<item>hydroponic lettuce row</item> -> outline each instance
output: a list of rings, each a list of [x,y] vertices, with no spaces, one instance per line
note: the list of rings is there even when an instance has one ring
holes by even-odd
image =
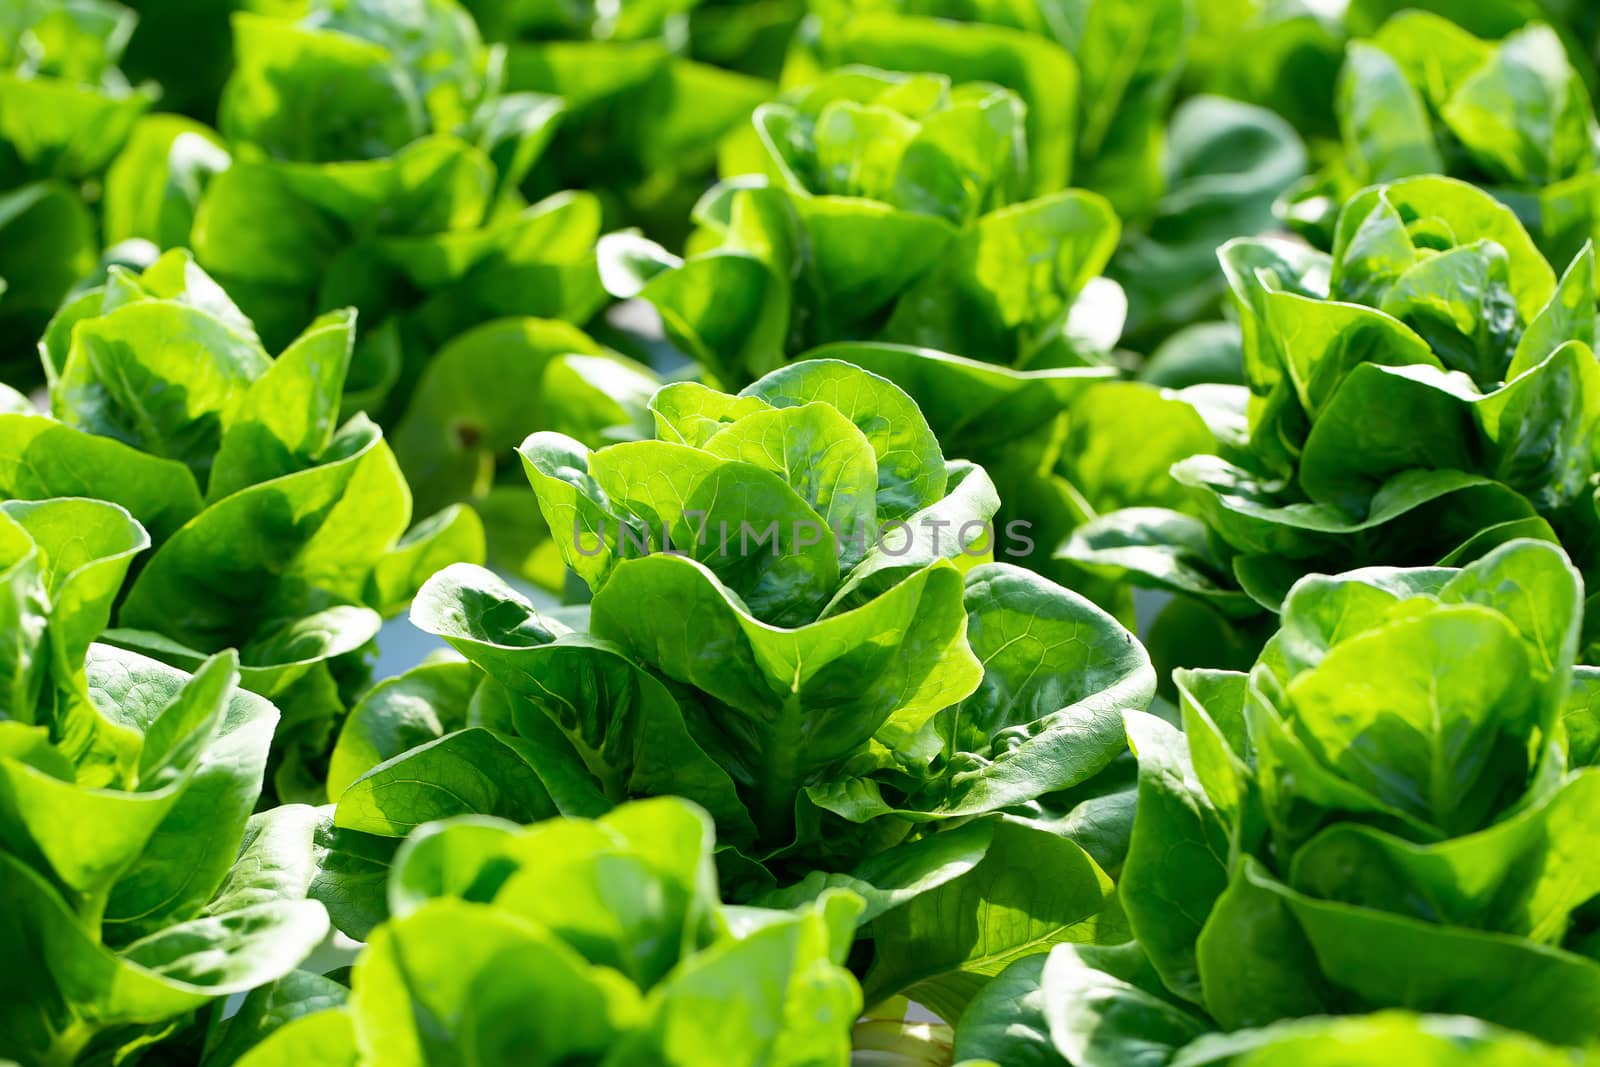
[[[1591,860],[1600,741],[1600,465],[1595,339],[1600,16],[1566,0],[226,0],[0,0],[0,1052],[22,1067],[523,1067],[1291,1067],[1583,1065],[1600,1045],[1600,878]]]

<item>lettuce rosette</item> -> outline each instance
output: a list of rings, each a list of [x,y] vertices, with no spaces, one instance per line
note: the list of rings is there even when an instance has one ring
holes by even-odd
[[[1600,985],[1592,906],[1600,884],[1583,844],[1600,792],[1594,761],[1593,668],[1573,667],[1582,623],[1583,581],[1557,547],[1519,539],[1462,568],[1373,568],[1297,582],[1285,600],[1281,628],[1250,672],[1179,671],[1183,732],[1146,713],[1128,715],[1128,737],[1139,759],[1139,807],[1119,892],[1136,940],[1126,947],[1053,955],[1043,968],[1062,972],[1049,1030],[1059,1048],[1096,1048],[1096,1056],[1043,1062],[1112,1063],[1155,1033],[1163,1052],[1152,1063],[1212,1062],[1181,1046],[1212,1031],[1240,1031],[1313,1016],[1393,1009],[1471,1017],[1559,1045],[1593,1045]],[[1247,1049],[1253,1037],[1230,1032],[1194,1047]],[[1103,1026],[1135,1015],[1158,1030]]]
[[[114,267],[106,284],[82,294],[58,314],[40,347],[50,386],[50,414],[37,413],[19,396],[0,417],[0,500],[82,495],[118,503],[149,529],[154,551],[129,571],[106,638],[190,671],[223,648],[239,649],[241,685],[276,702],[284,715],[274,747],[273,789],[282,798],[310,797],[342,711],[367,682],[366,652],[385,615],[403,610],[424,578],[445,563],[483,558],[482,527],[471,511],[455,506],[412,525],[412,498],[380,430],[363,415],[339,422],[342,389],[354,346],[355,318],[350,310],[323,316],[275,358],[270,357],[248,319],[185,252],[170,252],[140,275]]]
[[[644,1064],[754,1067],[775,1063],[843,1067],[850,1062],[851,1030],[862,1005],[859,986],[843,964],[861,901],[846,891],[833,891],[792,910],[723,906],[712,862],[714,831],[706,814],[682,799],[665,798],[626,804],[596,819],[560,818],[524,827],[500,819],[468,817],[427,824],[409,837],[396,858],[386,887],[393,917],[375,929],[350,972],[350,988],[329,990],[334,1006],[300,1004],[249,1035],[269,1034],[236,1061],[243,1067],[286,1067],[306,1063],[423,1067],[469,1048],[477,1064],[584,1063],[622,1067]]]
[[[1471,186],[1443,177],[1422,177],[1367,189],[1344,206],[1332,255],[1283,242],[1250,240],[1231,243],[1220,252],[1241,317],[1249,392],[1243,414],[1221,441],[1219,454],[1185,459],[1172,472],[1195,492],[1205,521],[1163,513],[1107,514],[1078,533],[1068,554],[1083,563],[1126,566],[1137,581],[1165,586],[1217,606],[1240,591],[1274,612],[1295,580],[1304,574],[1371,565],[1462,564],[1515,537],[1533,537],[1560,542],[1584,574],[1596,566],[1595,446],[1600,380],[1593,352],[1595,309],[1593,254],[1587,245],[1559,278],[1508,208]],[[1106,546],[1138,546],[1144,554],[1183,561],[1188,568],[1152,568],[1131,552],[1108,557]]]
[[[861,956],[868,1003],[907,988],[952,1020],[974,988],[1013,954],[1057,941],[1116,940],[1123,936],[1110,881],[1125,851],[1132,784],[1119,710],[1147,703],[1155,682],[1148,660],[1129,633],[1093,604],[1003,559],[1007,532],[994,528],[995,489],[981,467],[945,460],[915,403],[886,380],[839,361],[794,363],[733,396],[691,382],[666,386],[651,401],[658,439],[589,450],[555,433],[533,434],[520,451],[554,542],[593,594],[584,628],[570,629],[484,569],[448,567],[423,586],[411,618],[467,659],[428,664],[374,689],[347,721],[332,759],[326,884],[345,901],[335,920],[358,935],[383,915],[375,890],[390,842],[427,820],[474,812],[525,821],[557,814],[593,815],[629,798],[671,793],[693,799],[717,820],[724,891],[734,899],[798,903],[835,884],[862,894],[876,952]],[[1020,928],[993,881],[1009,870],[1025,878],[1037,902]]]
[[[1206,14],[1179,0],[1095,0],[1063,7],[1006,0],[826,0],[812,5],[816,17],[801,26],[784,75],[785,87],[807,84],[842,66],[864,65],[908,73],[933,72],[961,81],[991,82],[1015,92],[1023,104],[1035,197],[1074,185],[1105,196],[1122,222],[1121,244],[1106,273],[1126,291],[1125,343],[1144,354],[1178,327],[1213,317],[1224,288],[1215,273],[1214,249],[1229,238],[1271,229],[1273,201],[1306,172],[1306,152],[1295,129],[1268,108],[1292,105],[1278,97],[1255,106],[1218,95],[1195,95],[1174,106],[1194,48],[1196,25]],[[1230,30],[1239,33],[1243,16],[1230,20]]]
[[[813,4],[818,17],[803,28],[785,73],[786,84],[796,84],[822,71],[858,63],[904,72],[935,72],[963,81],[992,82],[1015,92],[1025,106],[1029,147],[1035,158],[1032,188],[1037,195],[1074,183],[1105,195],[1122,216],[1142,220],[1152,213],[1163,186],[1162,156],[1166,122],[1191,25],[1179,1],[1136,3],[1131,0],[1094,0],[1069,13],[1036,3],[940,0],[826,0]]]
[[[721,146],[721,184],[699,200],[684,256],[633,235],[610,235],[601,243],[602,279],[612,295],[655,304],[669,340],[719,381],[736,386],[817,345],[838,341],[907,343],[1014,367],[1106,366],[1127,360],[1113,353],[1124,334],[1147,353],[1178,328],[1215,316],[1223,288],[1212,257],[1217,243],[1270,227],[1272,201],[1305,171],[1305,152],[1291,128],[1263,109],[1216,97],[1195,97],[1168,116],[1185,23],[1167,7],[1108,0],[1089,5],[1081,25],[1063,26],[1029,5],[826,4],[803,25],[784,77],[785,91]],[[1237,373],[1235,355],[1202,370],[1203,380],[1228,380]],[[1192,338],[1180,348],[1190,363],[1197,348]],[[1080,71],[1091,92],[1077,98]]]
[[[721,168],[725,178],[696,204],[687,259],[634,234],[609,235],[600,243],[601,279],[614,297],[643,299],[656,306],[668,339],[719,383],[739,387],[819,343],[872,339],[917,344],[1005,365],[1070,366],[1105,363],[1120,333],[1125,303],[1117,286],[1098,277],[1116,245],[1119,227],[1109,203],[1093,192],[1055,190],[1030,200],[1037,181],[1025,127],[1027,111],[1015,93],[995,85],[932,74],[900,74],[848,67],[758,108],[747,136],[728,139]]]
[[[1498,40],[1484,40],[1450,19],[1425,11],[1404,11],[1385,21],[1371,37],[1349,43],[1334,102],[1343,154],[1289,193],[1281,209],[1287,222],[1321,248],[1331,247],[1340,207],[1364,186],[1432,173],[1447,174],[1480,186],[1511,207],[1549,258],[1564,264],[1596,235],[1596,121],[1589,89],[1555,30],[1543,22],[1531,22]]]
[[[600,204],[587,194],[560,194],[529,205],[518,187],[553,135],[564,108],[560,99],[504,89],[504,55],[483,43],[472,17],[452,0],[356,3],[315,0],[270,14],[244,10],[233,14],[234,64],[218,105],[219,136],[177,116],[156,116],[137,130],[129,165],[118,173],[109,194],[122,202],[117,231],[168,247],[192,246],[199,262],[227,288],[274,349],[287,344],[318,314],[353,305],[362,313],[362,336],[346,387],[346,413],[365,410],[388,421],[405,409],[419,374],[437,348],[471,326],[505,315],[531,315],[583,322],[605,301],[594,268],[593,245],[600,232]]]
[[[312,874],[313,808],[289,805],[254,817],[278,713],[267,700],[238,688],[238,660],[230,650],[207,659],[191,674],[99,640],[133,558],[150,544],[143,528],[115,504],[81,498],[0,502],[0,580],[6,641],[0,664],[0,867],[5,907],[0,912],[0,951],[9,963],[0,977],[0,1056],[31,1064],[121,1062],[228,996],[278,979],[300,963],[328,932],[323,906],[305,898]]]

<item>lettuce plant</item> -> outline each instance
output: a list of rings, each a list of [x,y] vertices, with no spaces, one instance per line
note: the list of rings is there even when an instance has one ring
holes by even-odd
[[[235,63],[218,107],[221,146],[190,123],[170,117],[142,129],[137,148],[150,159],[121,176],[119,228],[169,247],[191,246],[199,262],[225,285],[273,348],[285,345],[318,313],[355,305],[363,314],[362,338],[347,387],[346,410],[398,415],[433,350],[471,326],[502,315],[529,314],[583,321],[604,301],[593,267],[593,244],[600,231],[600,204],[587,194],[562,194],[529,206],[518,187],[551,138],[565,105],[551,96],[503,91],[504,56],[483,44],[472,18],[452,0],[350,4],[316,0],[289,16],[241,12],[234,16]]]
[[[526,827],[480,816],[427,824],[405,841],[388,879],[392,918],[376,929],[354,965],[346,1004],[295,1018],[238,1061],[244,1067],[323,1063],[423,1065],[468,1054],[482,1064],[572,1063],[749,1066],[784,1064],[844,1067],[849,1062],[850,1032],[861,1005],[860,989],[843,963],[861,901],[838,889],[793,910],[722,906],[711,860],[714,834],[708,815],[681,799],[629,803],[595,819],[559,818]]]
[[[1600,729],[1600,616],[1583,599],[1600,568],[1600,419],[1593,250],[1597,17],[1570,0],[1349,0],[1338,13],[1307,0],[128,0],[145,24],[105,0],[0,0],[0,360],[37,341],[37,371],[0,374],[0,928],[0,1065],[585,1064],[606,1067],[1129,1067],[1575,1064],[1600,1043],[1600,868],[1587,859]],[[406,607],[437,653],[371,685],[378,629]],[[164,115],[137,80],[190,51]]]
[[[33,374],[28,367],[33,343],[71,286],[94,268],[99,252],[99,227],[92,203],[92,182],[101,177],[136,121],[159,95],[154,84],[132,86],[116,66],[134,26],[134,12],[106,0],[13,0],[0,11],[0,280],[6,288],[0,299],[0,353],[7,379],[23,385]]]
[[[313,764],[326,752],[349,691],[364,687],[363,652],[386,615],[402,610],[423,578],[445,562],[482,558],[482,530],[472,512],[453,507],[411,527],[411,496],[381,433],[364,415],[338,423],[342,386],[353,346],[354,316],[349,310],[322,317],[275,359],[269,357],[246,317],[186,253],[172,252],[138,275],[114,267],[106,284],[77,297],[56,319],[40,348],[51,384],[49,416],[17,403],[0,420],[6,462],[0,465],[0,498],[30,499],[77,494],[117,502],[150,529],[155,551],[130,572],[108,639],[189,670],[226,647],[240,650],[242,685],[277,702],[285,716],[275,744],[274,786],[281,797],[316,794]]]
[[[1422,1067],[1564,1067],[1586,1062],[1576,1050],[1554,1046],[1468,1017],[1387,1011],[1367,1015],[1310,1017],[1226,1034],[1207,1034],[1182,1044],[1192,1032],[1163,1014],[1163,1003],[1119,976],[1101,970],[1087,971],[1068,945],[1018,965],[981,993],[955,1046],[958,1067],[980,1067],[1022,1061],[1034,1067],[1120,1067],[1131,1062],[1162,1067],[1383,1067],[1399,1062]],[[1108,1025],[1090,1004],[1090,998],[1120,998],[1119,1006],[1132,1009],[1121,1025]],[[1142,1037],[1136,1060],[1130,1059],[1126,1040],[1136,1034]],[[1085,1016],[1102,1028],[1098,1034],[1088,1032]]]
[[[904,72],[937,72],[962,81],[993,82],[1015,91],[1026,106],[1029,150],[1034,157],[1033,192],[1048,193],[1072,183],[1105,195],[1122,217],[1141,221],[1151,213],[1163,187],[1162,151],[1166,121],[1190,27],[1181,1],[1098,0],[1069,6],[1009,3],[1004,0],[828,0],[815,4],[819,18],[800,39],[785,82],[803,80],[810,65],[828,68],[857,64]]]
[[[1343,115],[1348,89],[1388,108],[1395,99],[1377,86],[1350,86],[1340,74],[1351,58],[1352,41],[1370,43],[1379,36],[1397,41],[1403,34],[1415,34],[1418,42],[1400,47],[1414,56],[1460,54],[1461,38],[1468,33],[1491,46],[1538,22],[1552,27],[1574,68],[1593,93],[1597,82],[1594,60],[1600,40],[1600,24],[1588,6],[1559,0],[1438,0],[1421,4],[1404,0],[1351,0],[1346,4],[1332,5],[1302,0],[1205,0],[1191,7],[1194,28],[1184,55],[1179,93],[1212,93],[1273,110],[1287,120],[1323,161],[1338,157],[1345,147]],[[1321,209],[1295,195],[1313,218]],[[1400,116],[1389,116],[1373,129],[1396,122]],[[1343,169],[1335,162],[1324,174]]]
[[[1416,1015],[1404,1012],[1384,1012],[1350,1018],[1321,1017],[1196,1042],[1183,1050],[1183,1063],[1201,1067],[1295,1067],[1337,1063],[1359,1067],[1380,1067],[1400,1057],[1418,1067],[1491,1067],[1516,1064],[1531,1067],[1562,1067],[1575,1061],[1573,1053],[1467,1017]]]
[[[213,1000],[275,980],[299,963],[326,934],[329,922],[322,906],[305,898],[312,871],[313,809],[296,805],[253,816],[278,712],[264,699],[239,689],[237,659],[231,651],[206,659],[192,675],[98,640],[133,557],[150,544],[146,532],[121,507],[101,501],[68,498],[0,503],[0,581],[7,639],[0,663],[0,884],[5,906],[0,911],[0,1055],[39,1065],[122,1061]]]
[[[724,43],[711,64],[691,55],[707,36],[695,23],[711,14],[704,0],[660,0],[611,4],[588,0],[559,4],[530,4],[504,0],[468,0],[466,6],[476,19],[486,40],[505,44],[505,83],[512,92],[545,94],[562,99],[566,112],[547,152],[523,184],[534,196],[569,188],[593,189],[605,202],[609,216],[675,242],[681,237],[685,217],[714,168],[718,144],[724,135],[748,120],[753,109],[774,94],[771,81],[724,68],[739,57],[732,42]],[[752,20],[751,4],[739,4],[722,25],[737,32]],[[777,11],[778,25],[793,24],[786,12]]]
[[[1582,619],[1583,581],[1556,546],[1519,539],[1461,570],[1373,568],[1297,582],[1285,602],[1280,629],[1249,673],[1181,671],[1183,731],[1143,712],[1128,715],[1128,737],[1139,759],[1139,808],[1119,893],[1137,942],[1121,949],[1050,958],[1065,984],[1044,1010],[1065,1013],[1048,1028],[1058,1048],[1097,1048],[1096,1062],[1119,1062],[1139,1041],[1175,1048],[1212,1029],[1231,1031],[1314,1015],[1394,1008],[1468,1015],[1565,1046],[1591,1043],[1600,978],[1586,905],[1600,889],[1582,845],[1594,799],[1592,668],[1573,668]],[[1250,1046],[1235,1035],[1207,1047]]]
[[[1154,534],[1144,515],[1103,515],[1085,541],[1133,541],[1193,566],[1159,571],[1139,566],[1145,577],[1209,600],[1228,593],[1227,572],[1252,599],[1273,610],[1298,576],[1370,564],[1464,562],[1515,536],[1560,540],[1585,574],[1595,565],[1595,396],[1593,254],[1587,246],[1559,279],[1508,208],[1471,186],[1443,177],[1423,177],[1367,189],[1345,205],[1331,256],[1276,241],[1233,242],[1220,253],[1242,320],[1250,392],[1245,419],[1218,455],[1185,459],[1173,472],[1200,495],[1206,526],[1164,519],[1168,534]]]
[[[1331,247],[1339,207],[1363,186],[1431,173],[1446,173],[1481,185],[1513,208],[1548,256],[1565,263],[1595,234],[1596,122],[1588,88],[1564,51],[1562,41],[1548,25],[1533,22],[1498,41],[1484,41],[1445,17],[1422,11],[1407,11],[1385,22],[1372,38],[1350,43],[1338,84],[1337,113],[1344,154],[1288,197],[1286,219],[1321,248]]]
[[[1013,954],[1060,940],[1117,940],[1122,921],[1107,905],[1126,841],[1127,786],[1119,709],[1145,705],[1155,684],[1148,661],[1130,634],[1093,605],[1023,569],[985,560],[1004,551],[1005,534],[987,523],[996,506],[992,482],[971,463],[946,463],[916,405],[890,382],[839,361],[792,363],[735,397],[690,382],[667,386],[651,400],[658,438],[590,451],[555,433],[534,433],[520,451],[555,543],[593,593],[585,630],[549,619],[489,571],[459,565],[435,574],[419,595],[412,621],[447,641],[469,661],[430,664],[377,688],[349,717],[333,756],[328,793],[336,802],[327,885],[350,901],[373,889],[358,860],[427,820],[471,812],[520,819],[593,814],[630,798],[672,793],[693,799],[717,820],[725,892],[735,899],[797,903],[834,884],[862,893],[871,925],[864,980],[869,1003],[907,988],[952,1019],[973,989]],[[1033,902],[1021,928],[991,880],[1025,855]],[[358,933],[381,914],[381,902],[338,920]],[[972,928],[940,922],[954,908]]]
[[[831,341],[877,339],[922,345],[1007,365],[1065,366],[1104,362],[1120,331],[1123,302],[1114,284],[1096,280],[1116,244],[1118,223],[1107,201],[1094,194],[1075,190],[1021,200],[1035,184],[1024,129],[1026,110],[1016,95],[993,85],[955,82],[943,75],[905,75],[850,68],[756,110],[751,137],[731,142],[722,167],[728,179],[705,195],[694,211],[700,230],[684,260],[635,235],[611,235],[601,241],[602,279],[614,297],[640,297],[656,306],[668,337],[718,382],[739,386],[811,347]]]
[[[820,71],[854,63],[909,73],[936,72],[961,81],[993,82],[1016,92],[1025,106],[1033,195],[1052,193],[1070,184],[1104,195],[1122,221],[1122,243],[1107,273],[1127,292],[1125,342],[1144,353],[1177,327],[1212,315],[1223,288],[1215,272],[1213,249],[1228,238],[1265,231],[1271,224],[1273,200],[1306,171],[1305,152],[1294,129],[1265,108],[1202,95],[1173,108],[1175,89],[1195,43],[1196,5],[1160,0],[1098,0],[1070,5],[952,0],[829,0],[814,5],[818,18],[799,34],[784,84],[816,81]],[[1282,103],[1282,97],[1259,100],[1269,107]],[[1245,18],[1228,22],[1236,35]]]

